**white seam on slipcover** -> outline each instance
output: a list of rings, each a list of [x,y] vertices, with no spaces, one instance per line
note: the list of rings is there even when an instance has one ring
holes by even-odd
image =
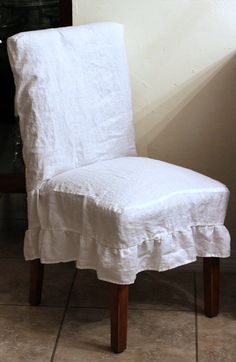
[[[101,207],[99,208],[110,209],[108,210],[116,213],[120,213],[124,210],[121,208],[119,208],[112,205],[110,204],[112,203],[108,202],[101,201],[97,199],[92,195],[82,193],[74,192],[67,192],[58,190],[54,190],[44,191],[36,190],[39,191],[39,196],[44,195],[51,194],[52,192],[64,195],[72,195],[76,197],[79,196],[86,198],[97,204],[95,205]],[[31,192],[33,193],[32,190]]]
[[[215,235],[214,228],[210,227],[214,231],[207,235],[208,226],[202,228],[206,230],[200,230],[197,236],[197,226],[195,232],[191,234],[187,231],[185,238],[185,248],[182,243],[182,236],[176,232],[173,246],[167,238],[163,250],[160,244],[153,243],[153,245],[144,242],[134,247],[118,250],[106,247],[97,243],[95,239],[85,240],[76,240],[72,254],[55,257],[54,251],[50,256],[50,252],[58,245],[54,242],[60,242],[59,238],[52,237],[53,246],[48,239],[44,244],[38,242],[39,235],[31,235],[31,239],[27,239],[26,233],[26,243],[28,243],[25,253],[26,260],[31,260],[40,258],[42,263],[49,264],[64,262],[75,261],[78,268],[83,269],[91,269],[96,270],[98,279],[118,284],[132,284],[135,280],[137,274],[142,271],[148,270],[165,271],[195,261],[197,257],[220,257],[224,258],[230,256],[230,240],[229,233],[223,224],[215,227],[217,231]],[[62,242],[73,242],[72,238],[65,238]],[[127,256],[129,259],[129,267],[126,266]],[[118,266],[114,271],[113,265]],[[40,249],[37,248],[40,243]]]
[[[168,237],[168,236],[172,237],[176,233],[182,233],[188,231],[192,231],[192,229],[197,228],[214,228],[225,227],[224,224],[208,224],[202,225],[198,224],[196,225],[192,225],[188,227],[181,229],[177,229],[169,232],[165,231],[158,233],[152,237],[148,239],[144,239],[137,243],[123,248],[112,247],[103,243],[103,242],[98,241],[94,236],[87,235],[87,237],[94,239],[96,243],[106,248],[112,249],[115,250],[125,250],[134,247],[139,246],[146,242],[151,242],[155,241],[156,242],[161,243],[162,236],[163,237]],[[72,229],[63,229],[34,227],[26,230],[30,232],[32,230],[47,231],[52,231],[63,233],[73,233],[77,234],[81,237],[86,238],[86,236],[82,235],[79,231]]]
[[[39,195],[43,195],[50,194],[53,192],[65,195],[70,194],[68,195],[80,196],[88,199],[95,203],[99,207],[108,209],[113,212],[121,214],[123,212],[129,211],[133,209],[144,209],[153,205],[161,203],[175,196],[182,195],[205,193],[219,193],[223,194],[229,191],[228,190],[225,186],[225,190],[222,190],[222,188],[218,188],[212,189],[209,192],[209,188],[195,190],[195,189],[182,190],[174,192],[171,193],[156,200],[146,203],[141,206],[137,206],[137,205],[129,207],[125,207],[121,208],[113,205],[112,206],[110,202],[105,202],[100,200],[93,195],[89,194],[82,193],[76,192],[70,192],[59,190],[54,189],[46,191],[40,191],[39,189]]]

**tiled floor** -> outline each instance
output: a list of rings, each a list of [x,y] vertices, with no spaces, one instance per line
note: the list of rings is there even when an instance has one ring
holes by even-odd
[[[72,263],[46,266],[42,305],[38,307],[29,307],[27,299],[29,276],[28,264],[23,260],[22,250],[24,230],[26,226],[25,201],[23,195],[3,195],[0,200],[0,362],[47,362],[52,361],[56,362],[131,361],[189,362],[193,361],[206,362],[236,362],[236,274],[222,273],[221,304],[221,314],[215,318],[209,319],[202,314],[202,273],[186,270],[178,269],[162,273],[146,272],[139,275],[135,284],[130,287],[128,331],[128,349],[120,355],[113,355],[109,349],[109,313],[108,309],[109,289],[107,283],[96,280],[96,274],[92,271],[76,271]]]

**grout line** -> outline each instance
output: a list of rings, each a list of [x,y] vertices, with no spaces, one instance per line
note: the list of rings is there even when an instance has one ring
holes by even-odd
[[[198,362],[198,316],[197,299],[197,287],[196,274],[194,271],[194,295],[195,311],[195,342],[196,358],[196,362]]]
[[[35,308],[33,305],[33,307],[28,304],[30,303],[23,304],[25,303],[19,304],[21,303],[0,303],[0,307],[14,307]],[[41,305],[37,307],[40,308],[52,308],[63,309],[66,307],[58,305],[41,304],[39,304]]]
[[[30,307],[28,303],[27,304],[13,303],[0,303],[0,307],[22,307],[27,308],[25,307]]]
[[[28,304],[13,303],[0,303],[0,307],[22,307],[26,308],[27,307],[32,307],[27,303]],[[41,305],[40,307],[42,307]]]
[[[192,310],[188,309],[179,309],[173,308],[175,309],[169,308],[171,309],[163,308],[151,308],[135,307],[129,306],[128,309],[130,311],[150,311],[169,312],[187,312],[192,313]],[[109,306],[88,306],[70,305],[70,308],[73,309],[93,309],[104,310],[108,310],[109,308]]]
[[[74,285],[77,273],[77,269],[76,269],[72,279],[72,281],[68,295],[64,311],[62,318],[57,335],[54,347],[52,353],[51,357],[50,362],[53,362],[54,360],[55,354],[60,337],[66,314],[68,310],[69,306],[70,299],[73,287],[74,287]]]

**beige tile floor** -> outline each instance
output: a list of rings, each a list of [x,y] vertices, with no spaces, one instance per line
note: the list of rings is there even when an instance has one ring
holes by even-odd
[[[188,362],[192,361],[207,362],[236,362],[236,273],[222,273],[221,302],[221,313],[215,318],[209,319],[204,316],[202,310],[202,274],[191,269],[178,269],[162,273],[150,272],[140,273],[135,284],[130,287],[128,330],[128,349],[118,356],[111,353],[109,347],[109,313],[108,308],[109,288],[106,282],[97,281],[95,271],[76,271],[72,263],[46,266],[42,305],[38,307],[28,307],[27,297],[29,278],[29,265],[24,261],[22,253],[23,237],[26,224],[26,214],[25,199],[23,195],[2,195],[0,202],[0,362],[60,362],[133,361]]]

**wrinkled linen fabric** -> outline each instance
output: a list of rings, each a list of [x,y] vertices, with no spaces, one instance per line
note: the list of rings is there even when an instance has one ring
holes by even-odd
[[[57,175],[44,183],[40,189],[29,193],[29,203],[33,208],[29,211],[31,228],[26,232],[25,249],[26,259],[39,258],[45,263],[75,260],[78,268],[91,268],[96,270],[100,279],[120,284],[128,284],[133,283],[138,272],[149,269],[162,271],[194,261],[197,256],[216,256],[225,257],[229,256],[229,234],[223,223],[228,200],[228,190],[224,185],[198,173],[160,161],[139,157],[125,157],[112,160],[102,161]],[[37,211],[35,214],[35,199],[37,199]]]
[[[23,153],[26,165],[26,171],[27,191],[40,186],[42,181],[64,171],[104,159],[136,155],[132,115],[130,91],[127,62],[125,54],[123,28],[120,24],[100,23],[85,26],[60,28],[20,33],[8,39],[8,51],[17,89],[15,101],[17,114],[19,115],[21,132],[23,140]]]
[[[16,108],[19,115],[26,167],[29,227],[25,235],[24,252],[26,260],[40,258],[43,263],[75,261],[78,268],[95,268],[99,279],[119,284],[129,284],[134,283],[137,273],[144,270],[164,271],[196,260],[197,256],[229,257],[230,251],[230,238],[224,222],[230,192],[223,184],[193,171],[164,162],[136,156],[127,65],[125,55],[122,26],[110,23],[101,23],[75,27],[53,29],[19,34],[8,40],[10,60],[16,84]]]

